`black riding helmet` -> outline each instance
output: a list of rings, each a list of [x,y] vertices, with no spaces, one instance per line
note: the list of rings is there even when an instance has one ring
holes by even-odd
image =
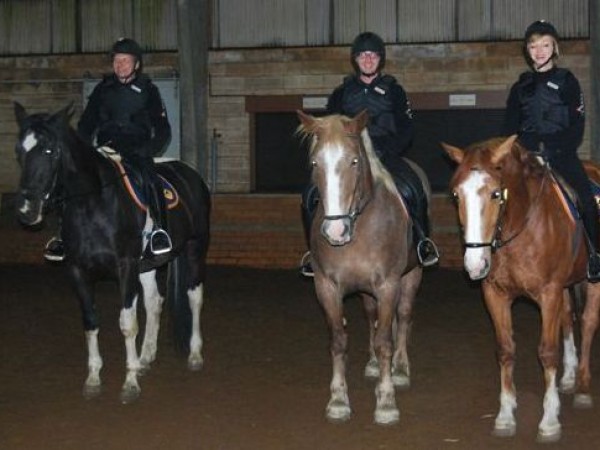
[[[129,54],[134,56],[141,66],[142,60],[142,50],[138,43],[134,40],[129,38],[120,38],[112,46],[110,55],[112,60],[113,57],[114,59],[114,55],[119,53],[124,54]]]
[[[559,55],[558,45],[559,37],[557,30],[550,22],[543,20],[538,20],[528,26],[525,32],[523,44],[523,53],[528,65],[532,66],[533,62],[530,57],[527,48],[530,38],[534,35],[538,35],[542,36],[547,35],[551,36],[554,40],[554,47],[552,59],[556,59]]]
[[[351,58],[354,69],[358,72],[358,68],[355,59],[358,54],[362,52],[369,51],[379,53],[380,59],[378,70],[380,70],[384,67],[386,58],[385,46],[383,41],[380,36],[372,32],[363,32],[354,39],[351,49]]]

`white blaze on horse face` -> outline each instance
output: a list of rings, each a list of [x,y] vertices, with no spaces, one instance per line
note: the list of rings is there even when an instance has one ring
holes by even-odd
[[[472,171],[465,181],[458,187],[464,215],[464,223],[462,224],[464,233],[464,239],[466,243],[484,243],[484,232],[483,213],[485,205],[484,201],[481,197],[480,192],[486,185],[489,181],[489,177],[485,172],[477,171]],[[480,247],[478,248],[466,248],[464,258],[465,268],[472,279],[478,279],[486,276],[489,268],[489,247]]]
[[[340,147],[335,145],[328,145],[323,148],[322,154],[325,155],[322,162],[325,175],[326,185],[324,191],[323,202],[326,216],[331,216],[347,214],[350,205],[342,205],[342,180],[340,174],[340,165],[343,161],[344,150]],[[324,229],[328,239],[334,242],[343,243],[347,240],[344,236],[347,230],[344,220],[341,219],[327,220],[327,225]]]
[[[326,215],[338,215],[345,214],[340,201],[341,195],[341,180],[338,167],[343,155],[343,150],[338,146],[328,146],[323,149],[324,160],[323,161],[326,182],[326,186],[325,190],[326,196],[324,199],[325,206],[327,209],[325,212]]]
[[[30,133],[27,133],[22,142],[22,146],[25,151],[28,152],[37,146],[38,142],[38,141],[33,132],[28,132]]]

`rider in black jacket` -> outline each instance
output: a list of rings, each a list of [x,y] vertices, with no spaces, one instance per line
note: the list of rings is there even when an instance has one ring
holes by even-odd
[[[78,133],[83,140],[95,146],[109,148],[119,153],[124,161],[140,172],[154,227],[149,240],[150,248],[153,254],[161,254],[170,251],[172,247],[170,237],[164,229],[166,225],[163,189],[154,167],[153,157],[163,154],[171,138],[171,129],[163,102],[158,89],[146,75],[142,74],[142,52],[140,46],[133,39],[121,38],[113,46],[111,52],[113,72],[105,77],[94,89],[78,124]],[[63,259],[62,242],[54,237],[46,246],[45,258],[56,261]]]
[[[341,114],[352,117],[366,109],[369,116],[368,130],[375,152],[394,179],[398,189],[406,203],[413,220],[419,258],[422,265],[427,266],[435,264],[439,258],[438,250],[432,240],[428,238],[429,226],[427,200],[420,179],[402,156],[410,147],[414,134],[411,109],[404,89],[399,85],[394,77],[381,73],[385,63],[385,47],[381,38],[374,33],[366,32],[357,36],[352,45],[351,52],[351,60],[355,73],[345,78],[342,84],[335,89],[328,99],[327,114]],[[304,229],[307,239],[318,196],[316,188],[310,184],[303,194],[302,208]],[[306,276],[312,276],[308,252],[303,258],[301,266],[301,273]]]
[[[577,150],[583,139],[585,121],[583,95],[577,78],[568,69],[556,67],[556,61],[559,55],[558,34],[553,25],[545,21],[536,21],[529,26],[525,33],[523,52],[530,70],[521,74],[517,82],[512,86],[507,102],[504,132],[508,135],[518,134],[520,142],[529,150],[541,154],[549,164],[576,192],[578,196],[583,224],[588,236],[590,256],[588,267],[588,279],[593,282],[600,281],[600,258],[597,252],[599,235],[598,224],[598,209],[590,187],[589,181],[582,164],[577,155]]]

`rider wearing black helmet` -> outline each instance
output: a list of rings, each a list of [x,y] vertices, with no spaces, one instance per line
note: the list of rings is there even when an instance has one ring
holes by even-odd
[[[354,73],[346,77],[341,85],[336,88],[328,99],[327,114],[341,114],[353,117],[363,110],[367,110],[370,118],[367,127],[375,152],[394,179],[399,191],[406,203],[413,222],[419,260],[424,267],[437,263],[439,256],[437,249],[432,240],[428,238],[429,226],[427,201],[420,179],[402,156],[410,147],[414,133],[411,110],[405,91],[397,82],[395,78],[382,72],[386,59],[386,52],[384,42],[376,33],[365,32],[358,35],[352,43],[350,55]],[[311,222],[318,198],[318,193],[313,185],[309,185],[303,194],[302,205],[303,224],[307,241]],[[301,265],[301,273],[305,276],[312,276],[308,252],[303,258]]]
[[[119,153],[125,162],[138,170],[143,180],[144,189],[154,227],[149,240],[149,248],[153,254],[161,254],[170,251],[172,246],[170,238],[165,229],[166,224],[164,198],[161,182],[154,168],[153,157],[163,154],[171,138],[171,129],[163,102],[158,89],[146,75],[141,73],[142,65],[142,49],[134,39],[122,38],[115,42],[110,51],[113,72],[105,77],[94,89],[78,124],[78,133],[83,140],[98,147],[108,147]],[[44,255],[48,260],[59,261],[65,258],[61,241],[54,237],[46,246]]]
[[[533,152],[540,153],[554,170],[575,190],[579,199],[579,207],[584,227],[587,233],[590,257],[588,264],[588,279],[593,282],[600,281],[600,257],[598,253],[598,210],[583,166],[577,155],[577,150],[583,140],[585,121],[583,95],[577,78],[568,69],[556,67],[559,54],[559,36],[554,26],[550,22],[540,20],[532,23],[525,31],[523,46],[524,58],[531,69],[521,74],[517,82],[512,86],[507,102],[504,131],[506,135],[518,134],[520,143]]]

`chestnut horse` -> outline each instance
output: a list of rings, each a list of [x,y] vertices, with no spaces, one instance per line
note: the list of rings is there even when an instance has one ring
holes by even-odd
[[[343,314],[344,298],[355,293],[362,297],[370,327],[370,358],[365,370],[365,376],[377,377],[375,422],[381,424],[396,423],[399,419],[399,411],[396,405],[394,385],[409,386],[410,375],[407,345],[413,304],[422,279],[422,269],[418,264],[412,233],[411,219],[389,173],[384,169],[374,152],[366,128],[368,118],[365,111],[353,119],[339,115],[316,118],[298,111],[301,124],[298,132],[311,139],[309,160],[312,167],[312,180],[320,192],[320,200],[312,225],[310,246],[316,293],[326,315],[331,337],[330,346],[333,374],[330,386],[331,396],[326,409],[326,417],[333,421],[344,421],[350,418],[351,412],[345,375],[346,369],[347,336]],[[429,186],[423,172],[416,168],[428,194]]]
[[[464,265],[471,279],[480,280],[485,301],[495,328],[500,369],[500,408],[495,420],[494,435],[511,437],[516,431],[515,411],[517,404],[513,373],[515,356],[511,312],[512,301],[519,296],[528,297],[540,307],[542,326],[538,355],[544,372],[545,388],[543,403],[543,416],[538,427],[538,441],[557,441],[561,435],[559,390],[565,393],[575,393],[574,402],[575,407],[589,407],[592,403],[590,392],[590,349],[597,326],[600,301],[600,284],[586,283],[586,271],[588,255],[581,222],[574,220],[551,169],[518,143],[515,135],[508,138],[495,138],[474,144],[464,150],[442,143],[448,155],[459,165],[450,183],[450,188],[456,201],[465,246]],[[581,357],[579,363],[574,339],[570,296],[567,288],[581,282],[588,299],[582,316]],[[556,385],[561,327],[564,348],[562,376],[559,389]],[[600,167],[588,163],[585,168],[594,181],[600,181]]]

